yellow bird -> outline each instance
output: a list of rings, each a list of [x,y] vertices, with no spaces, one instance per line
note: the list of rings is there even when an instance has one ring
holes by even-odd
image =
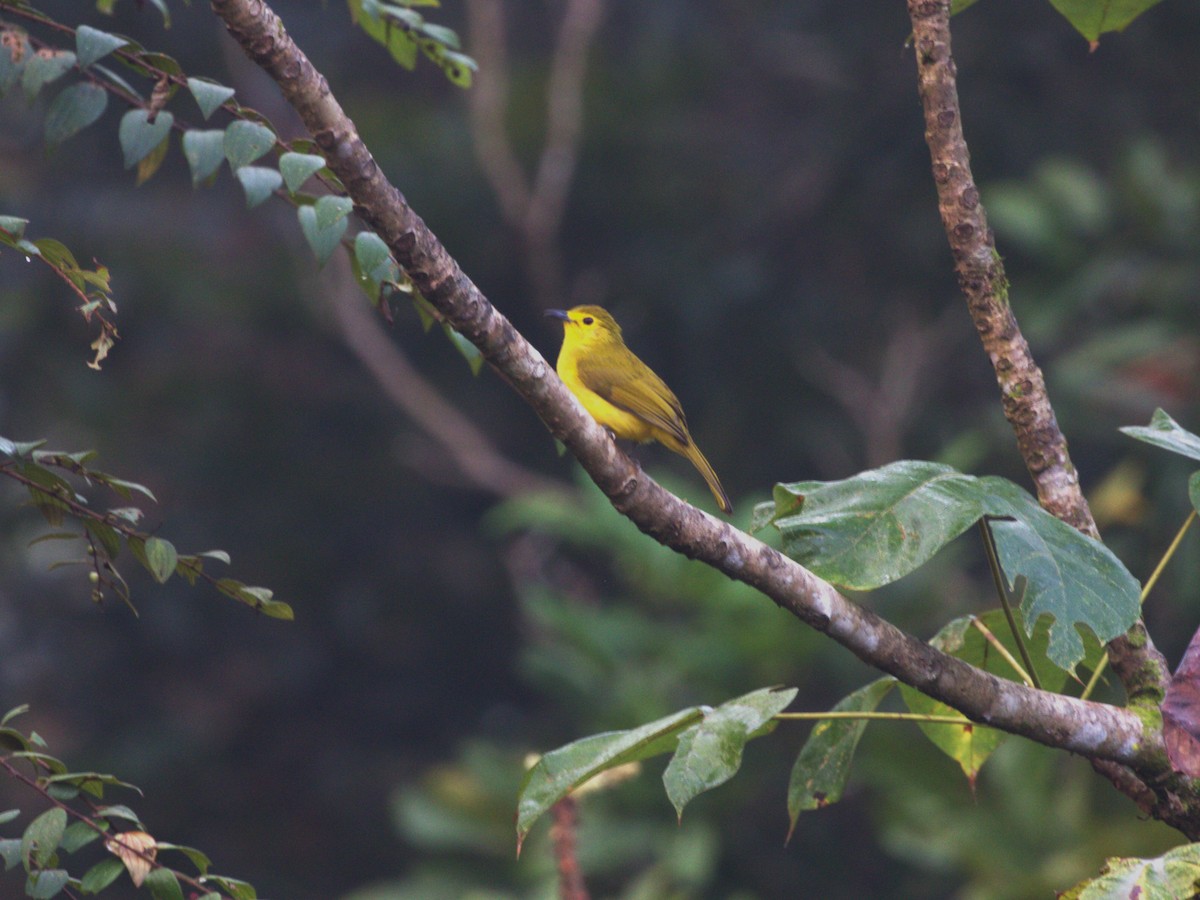
[[[609,313],[599,306],[587,305],[566,310],[548,309],[544,315],[563,320],[564,336],[556,367],[560,377],[594,419],[617,437],[641,443],[655,440],[689,460],[702,475],[725,514],[732,514],[732,506],[714,470],[692,440],[681,405],[668,385],[625,345],[620,327]]]

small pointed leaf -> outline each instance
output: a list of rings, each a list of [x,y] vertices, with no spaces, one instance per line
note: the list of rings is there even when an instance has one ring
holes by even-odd
[[[165,583],[175,571],[178,556],[175,547],[168,541],[152,536],[145,540],[144,550],[146,567],[159,583]]]
[[[1200,437],[1179,425],[1169,414],[1160,408],[1153,413],[1149,426],[1128,426],[1119,429],[1122,433],[1139,440],[1195,460],[1200,460]]]
[[[187,85],[202,113],[203,118],[207,120],[224,102],[234,95],[236,90],[207,79],[188,77]]]
[[[734,776],[740,767],[744,746],[752,738],[794,699],[798,691],[794,688],[782,689],[766,688],[744,695],[705,712],[703,720],[680,733],[676,751],[664,773],[663,780],[669,798],[680,818],[686,804],[703,792],[721,785]]]
[[[238,120],[231,123],[225,130],[224,151],[232,169],[236,170],[257,160],[269,151],[275,144],[275,133],[269,128],[256,122]]]
[[[127,39],[81,24],[76,31],[76,51],[79,67],[85,68],[117,49],[129,43]]]
[[[337,219],[330,227],[324,229],[318,228],[316,211],[312,205],[303,205],[296,209],[302,232],[317,258],[320,265],[325,264],[338,244],[348,225],[346,218]]]
[[[44,86],[58,79],[73,67],[77,61],[75,55],[72,51],[43,49],[35,52],[28,59],[21,76],[27,102],[31,103]]]
[[[267,167],[246,165],[236,169],[235,175],[242,186],[246,196],[247,208],[252,208],[260,204],[270,197],[274,191],[280,187],[283,181],[281,174],[277,170]]]
[[[42,868],[49,864],[65,831],[67,823],[67,813],[62,807],[54,807],[37,816],[25,830],[22,837],[21,854],[27,868],[33,867]]]
[[[286,152],[279,159],[279,169],[290,193],[295,194],[305,182],[310,177],[326,165],[325,157],[319,155],[290,152]]]
[[[47,110],[45,126],[45,138],[47,145],[54,146],[68,139],[96,121],[106,108],[108,95],[102,87],[89,82],[81,82],[65,89],[56,96]]]
[[[825,807],[840,800],[849,777],[850,767],[858,744],[867,724],[866,720],[832,719],[817,722],[794,763],[789,780],[787,803],[790,822],[788,837],[789,841],[801,812]],[[870,712],[875,710],[896,683],[895,678],[885,677],[860,688],[837,703],[832,710],[838,712]]]
[[[84,894],[97,894],[117,880],[125,870],[124,866],[118,858],[107,858],[96,864],[87,871],[82,878],[80,888]]]
[[[192,181],[194,188],[211,177],[225,160],[224,147],[225,134],[223,130],[187,130],[182,137],[183,152],[191,171]]]
[[[125,169],[132,168],[155,151],[168,135],[173,124],[173,114],[161,110],[153,123],[148,122],[148,112],[144,109],[134,109],[126,113],[122,118],[118,133],[124,156]]]

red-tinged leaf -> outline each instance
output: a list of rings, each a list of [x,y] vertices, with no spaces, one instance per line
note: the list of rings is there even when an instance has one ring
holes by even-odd
[[[1164,740],[1173,769],[1192,777],[1200,777],[1200,629],[1194,635],[1168,687],[1162,706]]]

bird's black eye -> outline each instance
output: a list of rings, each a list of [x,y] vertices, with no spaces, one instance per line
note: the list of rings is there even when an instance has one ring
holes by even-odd
[[[586,325],[590,325],[594,323],[594,318],[590,316],[582,318],[582,323]]]

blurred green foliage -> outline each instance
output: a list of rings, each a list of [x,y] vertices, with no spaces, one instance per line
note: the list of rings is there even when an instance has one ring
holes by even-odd
[[[0,434],[99,450],[115,469],[150,486],[161,502],[152,530],[181,546],[225,546],[246,575],[292,601],[298,620],[285,628],[177,586],[138,583],[140,622],[116,605],[94,608],[74,580],[48,575],[35,515],[0,485],[0,690],[74,762],[143,784],[147,825],[200,847],[274,896],[328,898],[366,884],[359,897],[552,896],[546,828],[535,830],[517,863],[511,815],[525,754],[777,682],[801,687],[800,709],[824,710],[874,674],[744,589],[651,545],[588,488],[579,506],[526,497],[495,509],[492,495],[457,488],[437,446],[392,407],[331,322],[318,273],[290,210],[269,201],[251,213],[232,177],[195,192],[182,155],[168,153],[156,178],[136,190],[122,163],[116,106],[47,155],[42,145],[53,85],[29,108],[18,89],[0,101],[0,214],[23,217],[109,270],[121,337],[100,376],[85,367],[89,335],[58,280],[10,252],[0,253]],[[898,457],[937,459],[974,474],[1024,479],[988,368],[957,296],[921,134],[903,4],[668,2],[613,2],[588,60],[580,163],[559,238],[569,289],[610,306],[638,350],[680,393],[694,433],[743,510],[777,482],[839,478]],[[1045,2],[979,3],[953,21],[965,126],[1020,320],[1032,339],[1083,482],[1095,500],[1107,542],[1136,576],[1144,578],[1187,512],[1186,467],[1117,434],[1161,406],[1197,430],[1196,287],[1198,6],[1163,3],[1094,53]],[[1114,854],[1153,853],[1169,842],[1081,764],[1010,740],[985,765],[975,793],[912,725],[868,727],[845,800],[801,818],[785,850],[787,774],[808,729],[790,723],[749,746],[740,776],[691,804],[677,827],[656,767],[581,804],[580,853],[597,897],[1018,896],[1064,888]],[[488,296],[550,355],[556,342],[533,303],[520,252],[475,161],[464,96],[431,65],[404,73],[334,5],[282,0],[274,6],[333,87],[388,173]],[[540,472],[566,473],[534,417],[493,377],[472,378],[456,352],[404,310],[392,335],[421,372],[509,456]],[[188,75],[214,78],[275,119],[277,98],[229,47],[204,4],[174,5],[170,32],[152,9],[125,2],[91,24],[169,51]],[[981,550],[962,539],[920,570],[866,599],[903,627],[931,636],[949,618],[992,606]],[[518,160],[530,166],[541,144],[556,8],[508,4],[512,91],[506,118]],[[1147,604],[1151,632],[1174,658],[1200,613],[1200,550],[1190,540]],[[437,12],[476,57],[460,3]],[[683,465],[673,489],[708,502]],[[675,464],[650,448],[636,452],[651,471]]]

